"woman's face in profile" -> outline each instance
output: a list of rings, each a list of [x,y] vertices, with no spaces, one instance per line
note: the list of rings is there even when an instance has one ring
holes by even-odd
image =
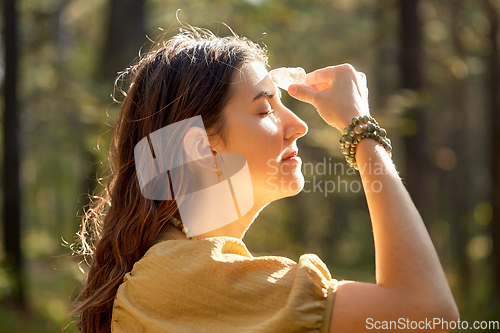
[[[270,77],[264,65],[256,61],[245,65],[241,69],[236,71],[233,80],[231,99],[223,111],[227,134],[225,142],[220,141],[219,153],[228,152],[242,154],[247,160],[251,176],[255,202],[263,204],[285,197],[295,195],[303,189],[304,180],[301,170],[302,162],[298,156],[293,159],[283,160],[293,152],[298,152],[296,140],[306,134],[308,129],[307,124],[299,118],[282,104],[280,99],[281,93]]]

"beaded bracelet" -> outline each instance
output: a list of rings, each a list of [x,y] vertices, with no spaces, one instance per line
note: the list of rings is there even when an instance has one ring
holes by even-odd
[[[356,148],[358,143],[365,138],[372,138],[378,141],[390,155],[392,157],[392,150],[391,141],[386,137],[387,133],[385,129],[380,127],[377,121],[373,117],[365,115],[353,118],[349,126],[344,129],[344,133],[339,141],[342,153],[343,153],[349,166],[359,170],[358,166],[355,159]]]

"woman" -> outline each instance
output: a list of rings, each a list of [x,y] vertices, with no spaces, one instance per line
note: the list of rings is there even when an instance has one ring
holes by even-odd
[[[79,317],[78,328],[83,332],[362,332],[392,321],[458,320],[458,312],[437,255],[420,217],[401,181],[388,153],[390,145],[379,127],[369,133],[366,127],[376,123],[369,115],[365,75],[346,65],[324,68],[308,74],[305,83],[291,85],[287,92],[293,97],[313,105],[328,124],[342,131],[351,124],[356,134],[348,128],[342,142],[348,161],[359,169],[364,185],[377,181],[382,185],[380,192],[366,191],[374,234],[376,255],[376,284],[333,280],[325,264],[315,255],[302,255],[297,263],[282,257],[253,257],[240,239],[261,210],[272,201],[297,194],[304,185],[300,159],[292,156],[297,152],[296,140],[307,133],[307,125],[281,103],[279,90],[266,72],[266,53],[256,44],[237,36],[220,38],[199,29],[191,28],[160,44],[129,70],[131,83],[125,96],[114,132],[110,150],[111,174],[107,183],[107,190],[85,215],[79,235],[83,252],[93,255],[86,285],[78,298],[75,313]],[[190,133],[191,142],[202,142],[207,136],[212,154],[236,153],[245,156],[251,178],[252,206],[231,223],[198,235],[196,240],[190,238],[175,200],[150,200],[141,193],[134,150],[140,140],[165,127],[200,115],[207,135],[198,130]],[[185,161],[194,156],[206,156],[197,145],[186,146],[186,140],[170,143],[183,149]],[[277,188],[267,180],[277,170],[281,184],[299,184]],[[369,163],[377,163],[385,172],[370,173]],[[430,331],[449,331],[440,326],[426,327]],[[198,220],[209,219],[201,212],[194,213]],[[219,179],[225,166],[215,165]]]

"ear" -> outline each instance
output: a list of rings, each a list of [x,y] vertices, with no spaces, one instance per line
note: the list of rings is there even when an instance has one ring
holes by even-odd
[[[186,134],[183,140],[183,148],[186,154],[187,162],[194,161],[198,161],[198,163],[208,168],[209,169],[213,169],[212,164],[213,166],[214,160],[206,157],[213,157],[212,149],[209,143],[207,135],[204,129],[196,126],[193,126],[187,130]]]

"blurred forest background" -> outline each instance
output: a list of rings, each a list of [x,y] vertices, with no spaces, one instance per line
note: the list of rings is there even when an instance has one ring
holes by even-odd
[[[117,72],[128,66],[142,48],[148,50],[152,39],[163,33],[160,28],[177,32],[176,9],[182,9],[180,20],[227,36],[230,32],[221,22],[228,24],[235,32],[268,47],[271,67],[304,67],[308,72],[324,66],[348,62],[367,74],[370,93],[371,112],[388,131],[394,147],[393,156],[434,242],[461,313],[461,320],[500,320],[500,107],[499,34],[500,0],[234,0],[3,0],[0,71],[2,135],[2,154],[0,266],[0,332],[75,332],[75,327],[67,313],[84,277],[77,266],[81,258],[73,256],[67,244],[74,241],[87,196],[97,187],[96,173],[107,174],[106,155],[118,109],[110,97]],[[276,202],[263,211],[244,239],[253,255],[284,255],[296,260],[302,253],[315,252],[327,263],[334,278],[374,282],[374,248],[369,215],[364,195],[355,185],[359,175],[307,170],[305,176],[309,182],[299,195]],[[298,141],[302,163],[333,165],[345,162],[338,146],[339,133],[325,124],[312,107],[294,100],[285,93],[282,101],[309,125],[309,134]],[[338,186],[333,194],[314,189],[314,182],[333,180]],[[348,191],[341,181],[353,186]]]

